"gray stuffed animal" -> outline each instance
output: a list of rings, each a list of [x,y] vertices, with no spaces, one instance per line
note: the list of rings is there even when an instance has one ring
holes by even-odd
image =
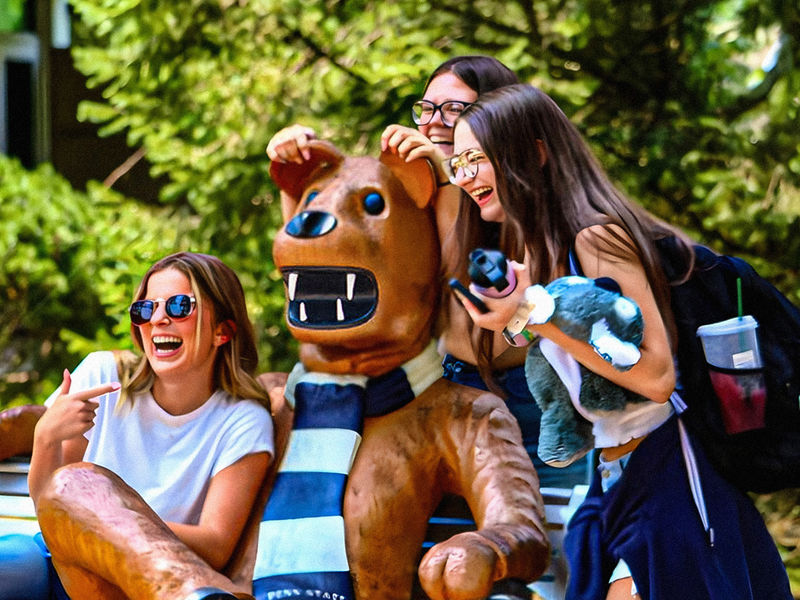
[[[546,286],[534,285],[526,290],[525,297],[528,307],[532,307],[528,321],[532,324],[551,322],[569,336],[589,343],[598,354],[620,371],[625,371],[634,366],[641,356],[639,349],[642,340],[643,322],[639,307],[630,299],[622,295],[615,281],[606,277],[594,280],[578,276],[567,276],[555,280]],[[538,452],[544,463],[563,468],[585,455],[594,445],[591,423],[578,413],[571,401],[567,387],[543,354],[538,344],[533,344],[529,350],[525,365],[526,377],[530,391],[542,411]],[[644,397],[629,391],[586,369],[580,368],[580,404],[587,409],[608,411],[621,410],[629,403],[647,401]]]

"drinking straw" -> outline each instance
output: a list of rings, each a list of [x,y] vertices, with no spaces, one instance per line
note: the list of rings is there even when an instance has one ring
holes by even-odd
[[[736,282],[737,286],[737,298],[738,318],[741,320],[743,316],[742,292],[742,283],[741,278],[737,278]]]
[[[742,286],[742,282],[740,277],[737,277],[736,283],[737,287],[737,302],[738,318],[740,321],[743,319]],[[744,351],[746,344],[745,337],[743,331],[739,331],[739,349]]]

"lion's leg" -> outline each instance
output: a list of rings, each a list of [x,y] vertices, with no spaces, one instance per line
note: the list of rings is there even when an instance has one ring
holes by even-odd
[[[145,600],[183,600],[199,588],[210,586],[227,590],[236,590],[230,580],[214,570],[176,537],[135,491],[107,469],[87,463],[76,463],[56,471],[38,501],[37,512],[40,525],[57,570],[68,593],[75,598],[101,598],[111,600],[127,597]]]
[[[84,568],[64,563],[59,563],[56,567],[62,582],[70,582],[69,588],[65,587],[73,597],[97,598],[104,600],[127,600],[127,597],[119,588]],[[78,593],[83,595],[77,597]]]

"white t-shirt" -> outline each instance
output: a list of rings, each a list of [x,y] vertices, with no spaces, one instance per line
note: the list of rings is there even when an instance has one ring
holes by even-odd
[[[83,459],[110,469],[141,495],[162,520],[192,524],[198,523],[210,480],[217,473],[248,454],[263,451],[274,453],[273,426],[270,413],[254,400],[235,400],[219,388],[202,406],[187,414],[174,416],[166,412],[157,404],[149,391],[135,396],[132,403],[128,400],[117,409],[118,391],[95,398],[99,403],[93,426],[85,435],[89,442]],[[95,352],[88,355],[71,375],[72,392],[119,380],[113,352]],[[58,394],[57,389],[45,404],[50,404]]]

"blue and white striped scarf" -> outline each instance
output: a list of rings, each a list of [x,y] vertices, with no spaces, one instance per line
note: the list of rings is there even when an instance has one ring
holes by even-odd
[[[441,360],[432,342],[421,354],[402,366],[382,376],[370,379],[364,376],[345,376],[308,372],[299,363],[290,375],[286,388],[286,400],[294,405],[294,422],[288,445],[260,525],[253,589],[257,600],[268,600],[291,597],[319,597],[334,600],[354,600],[354,594],[345,548],[345,530],[342,507],[347,478],[360,444],[363,418],[386,414],[408,403],[441,376]]]

